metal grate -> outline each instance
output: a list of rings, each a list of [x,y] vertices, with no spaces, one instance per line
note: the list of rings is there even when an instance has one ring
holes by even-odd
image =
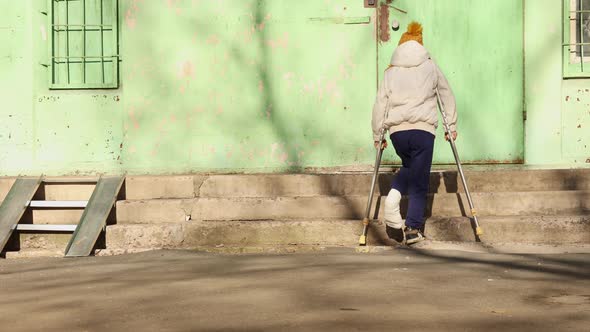
[[[118,0],[51,0],[51,40],[50,44],[51,64],[51,77],[50,88],[55,89],[106,88],[118,88],[118,68]]]
[[[590,0],[564,0],[564,40],[563,44],[564,52],[564,77],[590,77]]]

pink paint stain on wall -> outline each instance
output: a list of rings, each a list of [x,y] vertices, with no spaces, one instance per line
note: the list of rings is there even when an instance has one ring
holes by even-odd
[[[140,127],[139,123],[135,115],[135,110],[133,106],[131,106],[129,110],[128,115],[133,125],[134,129],[139,129]]]
[[[161,144],[162,143],[158,142],[154,144],[153,149],[152,149],[150,154],[153,156],[155,156],[159,153],[159,149]]]
[[[135,28],[136,24],[136,19],[132,10],[133,9],[128,9],[125,15],[125,22],[127,26],[130,30],[133,30]]]
[[[139,8],[139,4],[145,0],[132,0],[132,2],[129,8],[126,12],[125,17],[125,22],[127,26],[130,30],[133,30],[136,26],[137,21],[136,18],[136,14]]]
[[[207,38],[206,43],[210,45],[218,45],[220,42],[219,38],[216,34],[212,34]]]
[[[194,66],[192,62],[188,60],[184,60],[186,61],[181,61],[177,63],[177,78],[183,81],[179,87],[179,91],[184,94],[188,87],[189,83],[195,75]]]
[[[282,36],[278,37],[275,39],[270,39],[267,41],[267,45],[268,45],[273,49],[271,50],[281,49],[285,49],[289,47],[289,35],[286,31]]]
[[[308,83],[304,83],[303,88],[303,92],[307,94],[312,93],[314,90],[315,85],[314,82],[310,82]]]
[[[305,153],[304,151],[299,151],[298,154],[298,159],[300,160],[304,157]]]
[[[288,153],[284,152],[280,155],[280,158],[279,156],[280,161],[284,163],[288,161],[289,155],[288,157]]]
[[[279,149],[280,145],[279,143],[272,143],[271,146],[271,155],[275,155],[273,154]]]
[[[167,7],[170,9],[175,11],[176,15],[180,15],[182,11],[180,7],[178,5],[180,2],[180,0],[166,0]]]
[[[191,79],[194,75],[194,66],[192,62],[188,60],[186,60],[177,63],[177,77],[180,79]]]
[[[296,75],[292,72],[288,72],[283,75],[283,79],[287,82],[287,87],[290,88],[292,87],[293,83],[293,79],[295,76]]]
[[[253,32],[251,28],[248,28],[242,32],[242,37],[243,35],[242,41],[247,44],[252,42],[253,40]]]
[[[259,92],[263,92],[264,90],[264,84],[262,80],[259,80],[258,84],[258,88]]]
[[[162,118],[156,125],[156,128],[160,133],[161,134],[165,133],[167,131],[166,124],[167,120],[166,118]]]
[[[353,60],[350,50],[345,50],[347,51],[343,52],[344,56],[342,58],[341,63],[339,66],[340,79],[355,79],[354,74],[358,66]]]

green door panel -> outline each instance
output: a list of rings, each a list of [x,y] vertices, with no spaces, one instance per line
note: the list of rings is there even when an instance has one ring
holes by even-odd
[[[408,13],[389,7],[389,41],[380,41],[378,49],[379,80],[390,61],[391,55],[408,23],[415,20],[423,24],[424,44],[449,80],[457,100],[459,138],[457,144],[462,161],[476,163],[518,163],[523,161],[524,152],[523,95],[523,3],[518,0],[398,0],[390,4]],[[454,161],[449,145],[442,139],[442,126],[440,124],[435,148],[434,163],[450,163]],[[394,33],[390,27],[394,20],[400,21],[400,29]],[[397,162],[390,152],[386,157],[386,162]]]

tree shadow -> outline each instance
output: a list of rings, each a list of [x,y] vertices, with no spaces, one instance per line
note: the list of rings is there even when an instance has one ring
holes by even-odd
[[[81,259],[8,262],[1,267],[0,280],[6,288],[0,303],[7,310],[0,320],[14,331],[27,330],[43,321],[46,329],[76,330],[103,329],[244,331],[248,330],[386,330],[392,326],[413,329],[452,331],[464,328],[483,331],[493,331],[499,328],[518,331],[524,326],[540,329],[565,322],[583,325],[588,318],[573,305],[564,310],[543,301],[552,295],[578,294],[588,282],[588,255],[549,256],[537,255],[510,256],[453,252],[436,252],[406,249],[387,254],[367,255],[344,253],[304,255],[215,255],[178,251],[160,251],[134,255]],[[26,309],[32,316],[27,320],[13,320],[13,314]],[[498,313],[491,315],[490,310],[508,311],[499,322]],[[431,319],[419,318],[426,312],[434,314]],[[534,315],[526,310],[543,311],[543,315]],[[358,271],[362,271],[366,278],[358,278]],[[424,308],[418,313],[414,312],[417,307]]]

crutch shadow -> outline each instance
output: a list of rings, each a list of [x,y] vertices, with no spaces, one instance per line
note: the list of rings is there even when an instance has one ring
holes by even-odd
[[[469,218],[473,234],[476,242],[482,242],[478,234],[477,236],[475,221],[466,211],[465,204],[463,201],[463,197],[459,191],[459,182],[460,180],[457,171],[447,171],[443,173],[443,179],[447,193],[452,193],[456,194],[457,202],[461,212],[461,216]]]

